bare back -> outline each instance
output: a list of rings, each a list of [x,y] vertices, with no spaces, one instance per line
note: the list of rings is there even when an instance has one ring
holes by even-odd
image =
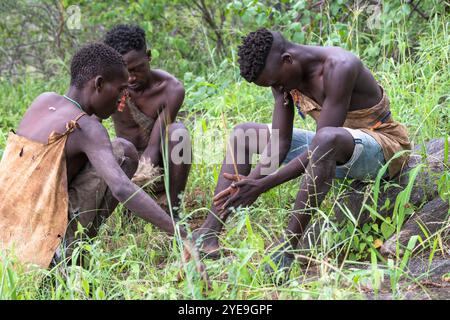
[[[44,93],[37,97],[28,109],[18,127],[17,134],[33,141],[39,142],[44,144],[48,143],[48,138],[52,132],[63,133],[66,131],[66,124],[70,121],[75,119],[83,112],[75,106],[75,105],[58,94],[49,92],[50,93]],[[76,130],[69,135],[66,144],[65,150],[68,179],[69,183],[87,162],[87,156],[80,150],[81,136]],[[84,116],[77,122],[85,126],[93,125],[95,126],[102,125],[89,116]]]

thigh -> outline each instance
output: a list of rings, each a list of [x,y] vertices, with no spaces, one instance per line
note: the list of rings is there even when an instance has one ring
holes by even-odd
[[[69,199],[69,225],[75,224],[79,221],[81,225],[85,227],[92,221],[97,213],[97,208],[101,202],[107,189],[106,183],[100,178],[95,170],[89,162],[70,184],[68,189]]]
[[[336,168],[336,178],[343,178],[347,177],[353,179],[363,180],[368,179],[375,179],[379,171],[385,163],[384,154],[381,147],[373,137],[361,130],[359,130],[344,128],[353,136],[355,144],[354,152],[350,160],[345,164]]]
[[[235,146],[245,145],[250,154],[261,154],[265,149],[270,139],[271,129],[271,124],[266,124],[249,122],[236,125],[233,130],[232,139],[231,139]]]

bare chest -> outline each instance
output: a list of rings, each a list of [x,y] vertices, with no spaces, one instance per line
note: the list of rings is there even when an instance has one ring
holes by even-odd
[[[131,96],[129,105],[121,112],[117,111],[113,116],[113,119],[116,127],[125,128],[131,128],[139,126],[136,120],[136,112],[150,119],[156,120],[164,108],[165,104],[163,97],[135,97]],[[130,104],[134,106],[135,110],[131,110]]]
[[[317,75],[312,76],[305,82],[301,83],[300,88],[298,88],[300,92],[308,97],[318,104],[322,105],[326,97],[324,89],[323,77],[322,73]]]

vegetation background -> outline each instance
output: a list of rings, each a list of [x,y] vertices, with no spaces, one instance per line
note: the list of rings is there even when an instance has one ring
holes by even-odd
[[[226,133],[220,114],[225,114],[229,131],[236,124],[247,121],[270,122],[273,100],[270,91],[248,84],[240,78],[235,54],[241,37],[261,26],[280,31],[289,39],[300,44],[340,46],[357,54],[373,72],[390,97],[394,117],[406,124],[415,145],[433,138],[447,138],[450,132],[449,23],[450,2],[443,0],[296,0],[247,0],[237,1],[201,0],[77,1],[65,0],[60,1],[2,0],[0,7],[0,158],[5,145],[8,132],[17,127],[23,113],[36,96],[45,91],[65,93],[69,82],[69,61],[74,52],[84,43],[101,40],[107,29],[119,23],[136,23],[145,29],[153,55],[152,67],[165,69],[184,82],[186,97],[180,117],[192,131]],[[247,299],[281,299],[406,298],[413,287],[420,298],[430,297],[431,293],[422,285],[420,276],[411,276],[407,269],[408,257],[386,260],[378,254],[376,243],[387,239],[397,229],[396,220],[373,221],[360,228],[350,219],[342,225],[333,220],[332,209],[343,189],[339,183],[318,214],[323,218],[321,228],[322,240],[311,249],[312,263],[306,267],[296,264],[289,280],[281,286],[266,277],[260,266],[269,258],[267,247],[285,225],[299,185],[298,179],[265,193],[252,207],[236,212],[221,237],[221,244],[229,252],[217,261],[206,261],[214,287],[206,296],[204,283],[195,274],[190,264],[184,266],[186,277],[178,282],[177,275],[181,267],[180,251],[176,242],[143,221],[122,215],[122,207],[118,208],[93,241],[82,243],[76,253],[89,256],[84,267],[74,264],[59,266],[51,270],[18,270],[6,256],[0,264],[0,299],[7,299]],[[220,168],[219,164],[198,163],[193,166],[183,202],[183,218],[194,227],[207,215]],[[429,239],[418,239],[410,246],[430,244],[430,266],[434,257],[449,253],[438,233]],[[446,170],[440,180],[441,197],[449,200],[450,170]],[[313,121],[296,119],[296,126],[314,129]],[[113,138],[111,122],[105,123]],[[411,208],[406,214],[411,216],[417,208]]]

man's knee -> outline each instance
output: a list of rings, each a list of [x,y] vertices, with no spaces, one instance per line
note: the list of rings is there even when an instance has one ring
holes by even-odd
[[[172,124],[168,127],[169,137],[168,145],[170,154],[170,161],[174,162],[177,164],[191,164],[192,160],[192,151],[191,140],[190,136],[189,131],[186,127],[182,122],[177,122]],[[173,157],[177,157],[179,159],[174,159]]]
[[[313,140],[317,145],[322,146],[329,146],[334,147],[339,139],[339,135],[341,134],[339,129],[334,127],[325,127],[318,130]]]
[[[257,145],[257,139],[259,132],[259,128],[257,124],[253,123],[244,123],[234,126],[232,134],[230,138],[230,142],[236,146],[238,145],[240,146],[244,145],[247,150],[249,145]],[[256,141],[252,141],[252,139],[255,140]]]
[[[126,157],[133,161],[138,162],[139,159],[138,152],[135,146],[129,141],[125,139],[121,138],[116,138],[115,141],[116,143],[120,144],[121,147],[123,151],[125,157]]]
[[[336,150],[336,146],[338,139],[339,131],[334,127],[325,127],[318,130],[315,135],[312,141],[310,152],[312,153],[311,157],[316,159],[316,161],[321,160],[325,160],[330,158],[330,156],[334,155]]]
[[[124,161],[128,172],[126,172],[128,176],[133,175],[136,170],[138,166],[139,161],[139,157],[138,152],[135,146],[129,141],[125,139],[121,138],[116,138],[113,142],[113,148],[114,150],[115,145],[119,145],[123,153]]]
[[[177,122],[169,125],[168,130],[170,139],[169,140],[170,143],[178,143],[182,137],[184,139],[189,139],[190,137],[189,132],[186,126],[181,122]]]
[[[257,124],[249,122],[248,123],[244,123],[238,124],[233,128],[233,134],[238,134],[241,132],[246,132],[249,130],[253,130],[257,131],[258,128],[258,124]]]
[[[337,161],[342,162],[346,162],[346,159],[350,156],[353,151],[353,136],[344,129],[340,127],[324,127],[317,131],[312,143],[311,150],[313,153],[313,157],[317,158],[318,160],[323,159],[329,159],[332,157]]]

